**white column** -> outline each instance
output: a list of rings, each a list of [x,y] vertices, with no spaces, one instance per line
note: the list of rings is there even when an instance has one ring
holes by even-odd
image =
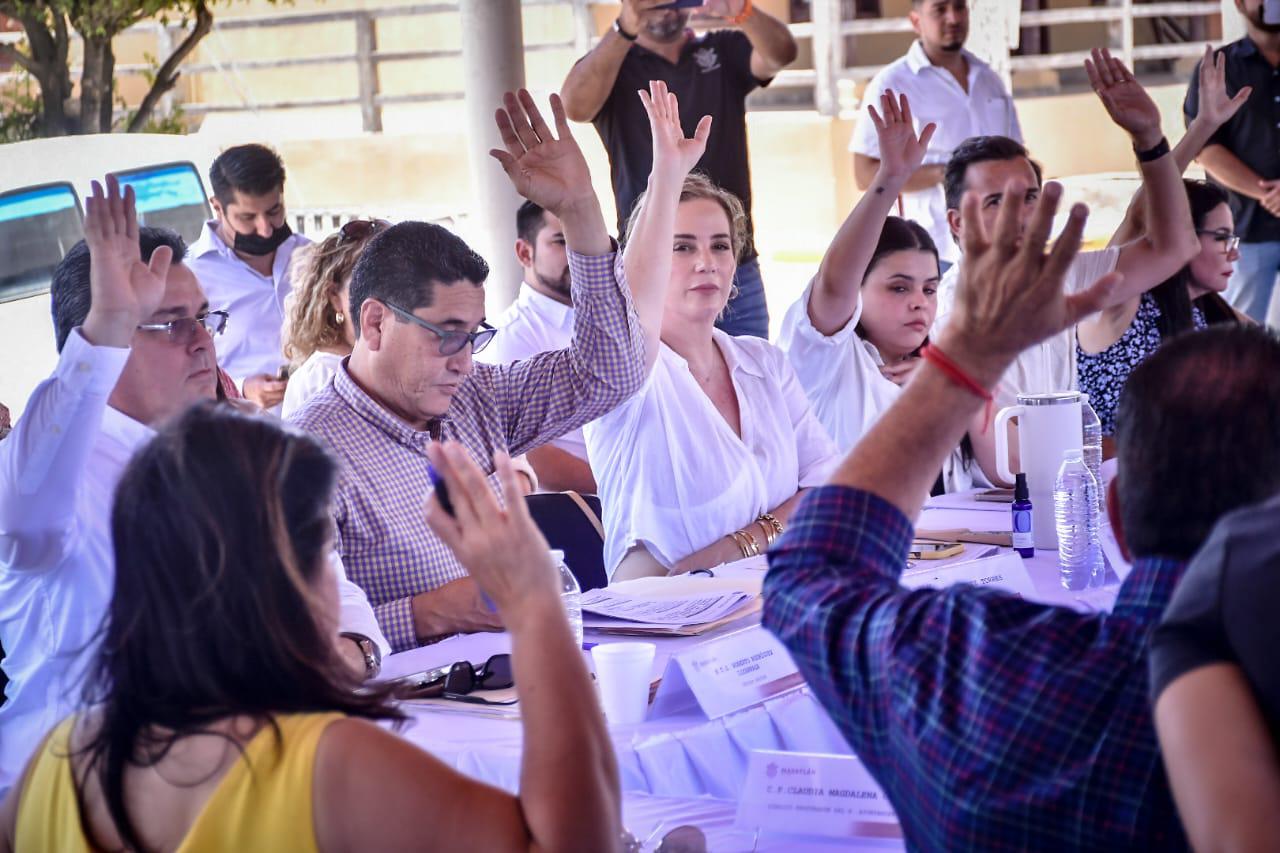
[[[516,235],[515,214],[522,201],[499,165],[487,152],[492,148],[502,148],[502,143],[494,122],[494,111],[500,106],[504,92],[517,90],[525,85],[521,8],[520,0],[462,0],[460,7],[469,153],[474,197],[471,209],[476,221],[477,249],[488,262],[491,270],[486,286],[487,313],[494,317],[514,300],[523,272],[513,255]]]
[[[1222,38],[1223,43],[1229,43],[1245,37],[1246,30],[1243,16],[1236,7],[1234,0],[1221,0]]]
[[[1010,87],[1011,74],[1010,50],[1018,44],[1019,32],[1020,4],[1006,0],[969,0],[970,19],[968,37],[964,46],[979,58],[988,63],[1004,82],[1006,87]]]

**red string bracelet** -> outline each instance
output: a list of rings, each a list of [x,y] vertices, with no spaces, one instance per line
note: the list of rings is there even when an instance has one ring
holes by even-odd
[[[936,366],[955,384],[984,400],[986,413],[983,428],[984,433],[990,423],[994,401],[993,394],[970,376],[967,372],[944,353],[935,344],[929,343],[924,346],[921,352],[922,357]]]

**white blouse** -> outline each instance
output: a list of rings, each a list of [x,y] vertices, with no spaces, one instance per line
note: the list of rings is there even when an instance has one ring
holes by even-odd
[[[646,384],[634,397],[585,428],[589,458],[598,483],[606,529],[605,562],[611,574],[631,547],[642,544],[667,568],[790,499],[798,490],[824,483],[839,459],[835,446],[810,407],[795,374],[781,350],[766,341],[752,337],[732,337],[716,329],[714,339],[726,361],[739,405],[742,437],[738,437],[691,375],[686,361],[664,344]]]
[[[787,310],[779,336],[779,347],[785,351],[807,395],[817,417],[833,438],[841,452],[848,452],[899,397],[902,389],[879,371],[884,361],[875,346],[855,333],[862,311],[861,298],[849,322],[834,334],[827,337],[813,325],[808,312],[809,299],[814,284],[812,280],[798,301]],[[944,462],[943,475],[945,488],[949,492],[968,490],[976,484],[989,486],[975,461],[965,468],[959,448]]]
[[[290,376],[281,408],[281,417],[286,419],[302,408],[313,395],[328,385],[341,366],[344,356],[317,350],[312,353]]]

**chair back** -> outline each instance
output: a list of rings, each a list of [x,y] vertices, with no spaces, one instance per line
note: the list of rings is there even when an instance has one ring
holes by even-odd
[[[577,579],[583,591],[605,587],[609,583],[604,564],[604,534],[601,519],[601,503],[596,495],[581,495],[575,492],[559,492],[529,495],[526,499],[531,516],[552,548],[564,552],[566,564]]]

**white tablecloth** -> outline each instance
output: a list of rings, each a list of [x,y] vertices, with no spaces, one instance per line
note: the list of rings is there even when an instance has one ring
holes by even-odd
[[[807,687],[711,722],[693,713],[649,720],[637,726],[610,729],[618,758],[623,792],[627,792],[629,827],[640,838],[643,822],[674,828],[683,812],[697,825],[699,815],[725,839],[710,850],[771,850],[828,849],[816,842],[808,849],[794,839],[778,841],[732,830],[733,805],[741,793],[749,752],[759,749],[851,754],[848,745]],[[513,792],[518,789],[522,731],[519,720],[477,716],[468,705],[455,712],[408,703],[409,720],[400,734],[462,772]],[[504,634],[479,634],[458,637],[389,657],[384,668],[384,677],[394,677],[466,659],[478,663],[493,654],[510,651],[510,638]],[[922,513],[919,526],[931,529],[966,528],[977,531],[1009,531],[1012,518],[1007,504],[981,503],[968,497],[953,495],[934,500]],[[1065,591],[1059,583],[1056,551],[1039,551],[1025,562],[1039,600],[1085,611],[1110,609],[1119,583],[1111,572],[1106,586],[1082,592]],[[662,674],[671,655],[703,640],[751,623],[746,620],[699,638],[659,638],[654,675]],[[590,643],[621,640],[589,630],[585,637]],[[869,848],[884,849],[884,842],[867,842]],[[968,546],[970,555],[982,546]]]

